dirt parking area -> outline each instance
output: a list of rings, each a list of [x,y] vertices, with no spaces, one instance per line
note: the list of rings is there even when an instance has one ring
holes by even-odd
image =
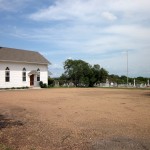
[[[150,90],[137,90],[113,89],[91,88],[58,88],[54,89],[24,90],[0,91],[0,150],[72,150],[150,150]]]

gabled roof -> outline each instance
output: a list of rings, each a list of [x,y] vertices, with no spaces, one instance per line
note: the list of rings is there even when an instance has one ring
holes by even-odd
[[[0,61],[13,62],[22,62],[27,63],[42,64],[51,64],[50,62],[39,53],[38,52],[25,50],[17,49],[12,48],[0,47]]]

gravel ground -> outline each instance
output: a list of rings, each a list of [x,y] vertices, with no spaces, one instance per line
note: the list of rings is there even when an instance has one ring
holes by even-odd
[[[0,150],[66,150],[138,150],[150,150],[150,90],[136,90],[89,88],[58,88],[54,89],[24,90],[0,91]]]

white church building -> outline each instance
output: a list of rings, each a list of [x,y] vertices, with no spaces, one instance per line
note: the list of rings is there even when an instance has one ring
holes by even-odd
[[[39,53],[38,52],[25,50],[17,49],[12,48],[0,47],[0,88],[4,88],[21,87],[37,87],[39,86],[39,82],[42,81],[47,84],[48,84],[48,65],[51,63]]]

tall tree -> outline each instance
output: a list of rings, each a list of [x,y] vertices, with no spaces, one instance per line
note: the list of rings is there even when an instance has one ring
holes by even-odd
[[[80,85],[79,84],[79,83],[83,83],[84,85],[85,81],[85,78],[88,77],[90,69],[90,68],[89,64],[82,60],[73,60],[69,59],[65,61],[64,65],[65,73],[69,78],[69,79],[73,81],[76,86]],[[86,78],[86,82],[87,84],[87,80]]]
[[[105,83],[108,76],[108,71],[106,69],[102,68],[100,70],[100,82],[101,82]]]
[[[86,62],[82,60],[73,60],[69,59],[64,62],[65,75],[64,73],[63,76],[68,77],[68,80],[70,80],[77,86],[81,86],[81,85],[93,87],[95,83],[99,81],[104,81],[105,79],[105,82],[108,75],[108,73],[104,68],[100,68],[100,65],[96,64],[97,65],[92,66]]]

